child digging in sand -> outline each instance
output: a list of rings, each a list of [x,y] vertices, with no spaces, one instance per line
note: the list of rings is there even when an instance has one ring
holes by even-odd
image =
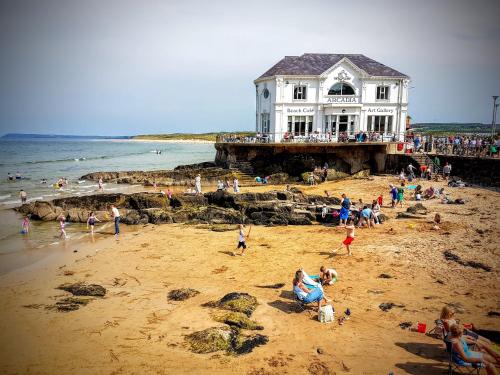
[[[342,243],[339,248],[333,251],[334,254],[339,250],[341,249],[343,245],[345,245],[348,253],[348,257],[352,255],[350,248],[350,246],[354,240],[354,236],[355,226],[352,218],[350,217],[349,217],[345,226],[346,232],[346,238]]]
[[[246,242],[244,230],[244,226],[245,225],[241,224],[239,226],[239,233],[238,244],[236,250],[237,250],[241,247],[242,249],[241,256],[244,256],[244,253],[247,247]],[[248,239],[250,234],[251,229],[251,225],[246,236],[247,240]],[[236,252],[232,252],[232,256],[236,256]]]

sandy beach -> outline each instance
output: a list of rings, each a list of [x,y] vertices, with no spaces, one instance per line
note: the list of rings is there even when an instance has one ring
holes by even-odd
[[[500,193],[482,188],[446,188],[453,198],[465,198],[466,205],[444,205],[437,200],[423,201],[430,213],[422,219],[395,219],[396,213],[415,203],[406,201],[403,209],[389,209],[388,183],[396,181],[394,177],[375,177],[370,179],[346,180],[314,186],[297,186],[307,194],[322,194],[326,190],[337,197],[344,191],[353,199],[367,202],[384,192],[383,211],[391,220],[372,229],[358,229],[352,249],[354,255],[348,258],[343,250],[332,256],[331,250],[338,247],[345,236],[345,229],[320,225],[302,226],[252,227],[245,257],[230,255],[237,243],[238,230],[218,231],[207,225],[174,224],[155,226],[150,224],[124,234],[117,242],[111,235],[94,243],[69,243],[64,253],[0,277],[0,297],[2,302],[0,325],[0,372],[4,374],[262,374],[389,374],[442,374],[448,366],[442,340],[399,328],[401,322],[425,322],[429,331],[444,304],[454,304],[461,322],[471,322],[483,329],[500,329],[499,318],[486,316],[489,311],[500,311],[498,280],[500,222],[497,213]],[[257,298],[259,305],[251,317],[265,328],[260,333],[269,337],[269,342],[246,355],[234,356],[219,352],[207,354],[193,354],[184,339],[185,335],[222,324],[211,319],[215,309],[202,305],[235,291],[249,293]],[[311,274],[317,274],[321,265],[336,268],[340,281],[325,288],[339,318],[348,307],[353,315],[343,325],[318,323],[315,311],[299,312],[291,294],[291,283],[295,270],[302,267]],[[45,308],[71,294],[54,288],[68,282],[98,283],[107,289],[106,297],[94,299],[77,311],[63,312]],[[444,259],[445,249],[467,261],[473,260],[492,267],[491,273]],[[177,302],[167,300],[168,291],[180,288],[193,288],[201,293],[190,299]],[[245,187],[242,191],[261,191],[284,188],[280,186]],[[378,306],[386,301],[401,306],[384,313]],[[431,221],[437,211],[444,220],[437,231]],[[275,283],[285,283],[281,289],[261,288]],[[385,273],[391,278],[379,278]]]

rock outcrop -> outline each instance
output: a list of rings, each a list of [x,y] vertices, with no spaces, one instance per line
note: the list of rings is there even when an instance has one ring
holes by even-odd
[[[322,219],[321,210],[324,203],[332,210],[337,210],[340,203],[338,198],[304,194],[298,190],[292,191],[273,191],[262,193],[251,193],[233,194],[223,191],[211,192],[201,195],[179,194],[169,198],[161,193],[103,194],[63,198],[50,201],[37,201],[22,205],[17,210],[25,215],[30,215],[35,220],[52,221],[63,215],[68,221],[86,223],[90,211],[94,211],[99,221],[111,221],[111,216],[109,212],[110,205],[116,205],[120,209],[122,223],[133,225],[151,223],[155,224],[170,223],[248,224],[265,225],[310,225],[313,221],[324,222],[331,222],[332,214]]]

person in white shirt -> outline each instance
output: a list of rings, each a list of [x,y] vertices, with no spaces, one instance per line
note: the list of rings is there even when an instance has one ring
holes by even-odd
[[[118,236],[120,232],[119,226],[120,220],[120,214],[118,210],[115,206],[116,205],[111,205],[111,209],[114,220],[115,228],[115,236]]]
[[[195,178],[195,190],[196,194],[200,194],[202,193],[201,186],[201,176],[199,173]]]

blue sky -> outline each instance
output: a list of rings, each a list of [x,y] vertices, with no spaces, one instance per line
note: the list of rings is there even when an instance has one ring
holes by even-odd
[[[255,109],[253,80],[284,56],[315,52],[328,53],[362,53],[411,76],[410,113],[416,122],[491,122],[491,95],[500,93],[500,2],[451,0],[417,1],[335,1],[331,0],[285,1],[259,0],[247,1],[191,1],[116,0],[94,1],[5,0],[0,2],[0,133],[17,132],[69,134],[122,135],[153,133],[249,130],[254,129]]]

